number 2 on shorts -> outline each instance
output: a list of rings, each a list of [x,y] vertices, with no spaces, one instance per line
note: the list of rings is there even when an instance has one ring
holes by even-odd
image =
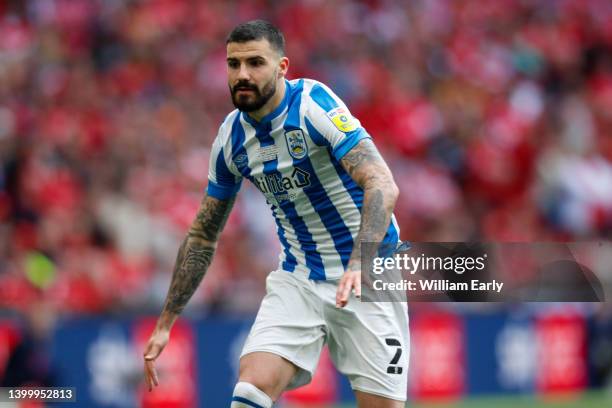
[[[385,339],[386,344],[390,346],[397,347],[395,354],[389,364],[391,364],[387,368],[387,374],[402,374],[403,368],[396,365],[401,357],[402,353],[401,343],[396,339],[390,338]]]

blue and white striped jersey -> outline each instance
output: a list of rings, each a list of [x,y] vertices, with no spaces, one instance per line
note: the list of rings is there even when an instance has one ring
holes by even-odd
[[[278,267],[288,272],[301,273],[314,280],[339,279],[345,271],[360,226],[363,192],[341,166],[340,159],[362,139],[370,137],[358,120],[351,116],[344,103],[324,84],[310,79],[286,80],[286,93],[280,105],[258,123],[245,113],[235,110],[226,117],[213,144],[211,155],[207,194],[218,199],[228,199],[238,192],[243,178],[247,178],[263,193],[276,221],[278,235],[283,248]],[[383,243],[394,245],[399,241],[399,229],[393,216]]]

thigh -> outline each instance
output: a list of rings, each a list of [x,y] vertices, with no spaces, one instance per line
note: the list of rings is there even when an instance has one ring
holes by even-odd
[[[320,303],[309,288],[310,283],[306,280],[301,280],[284,271],[275,271],[270,274],[266,281],[266,295],[263,300],[255,321],[243,348],[241,356],[241,365],[243,360],[248,362],[252,359],[245,360],[249,355],[262,353],[273,354],[278,358],[274,361],[288,361],[296,367],[296,371],[290,380],[283,388],[291,389],[309,383],[316,367],[325,338],[325,323]],[[272,367],[282,366],[282,362]]]
[[[406,401],[407,397],[407,376],[410,347],[407,308],[406,303],[392,302],[363,302],[353,297],[345,308],[339,309],[330,306],[325,310],[329,334],[328,341],[331,356],[340,372],[347,375],[353,390],[391,400]]]

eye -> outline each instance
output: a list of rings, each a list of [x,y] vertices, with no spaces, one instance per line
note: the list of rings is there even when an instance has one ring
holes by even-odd
[[[249,61],[249,64],[254,67],[256,67],[264,65],[264,61],[259,59],[255,59],[257,60],[253,60]]]
[[[232,69],[237,69],[239,67],[239,63],[236,61],[232,61],[234,60],[227,62],[228,67]]]

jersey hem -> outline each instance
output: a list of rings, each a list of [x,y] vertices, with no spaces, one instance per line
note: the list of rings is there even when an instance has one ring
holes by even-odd
[[[235,196],[240,188],[240,183],[233,187],[223,187],[217,184],[210,180],[209,179],[206,191],[207,195],[216,198],[220,200],[226,200],[231,198]]]

